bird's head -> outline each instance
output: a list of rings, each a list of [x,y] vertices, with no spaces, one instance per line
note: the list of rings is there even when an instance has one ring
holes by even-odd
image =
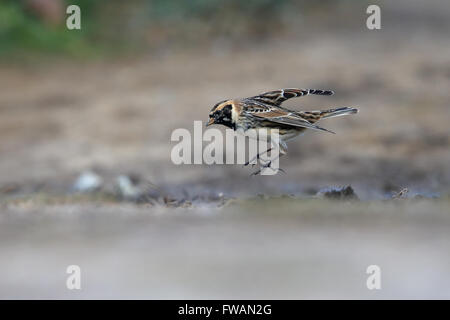
[[[209,116],[209,120],[206,124],[206,126],[209,126],[213,124],[221,124],[226,126],[230,128],[234,128],[236,126],[235,125],[232,118],[233,107],[233,103],[229,100],[225,100],[225,101],[220,102],[215,105],[210,112]]]

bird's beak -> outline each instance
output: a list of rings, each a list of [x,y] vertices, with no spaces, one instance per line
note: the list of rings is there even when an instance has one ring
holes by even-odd
[[[206,123],[206,127],[210,126],[210,125],[214,124],[214,118],[210,118],[208,122]]]

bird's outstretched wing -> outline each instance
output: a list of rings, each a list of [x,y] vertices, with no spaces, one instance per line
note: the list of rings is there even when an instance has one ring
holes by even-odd
[[[243,112],[245,112],[247,116],[251,117],[259,121],[267,121],[290,126],[305,128],[335,133],[331,131],[313,124],[299,115],[290,111],[276,107],[260,105],[245,105]]]
[[[252,100],[272,105],[276,106],[280,106],[283,102],[291,98],[299,97],[304,96],[309,94],[320,95],[332,95],[334,92],[330,90],[303,89],[294,88],[286,88],[288,89],[283,89],[272,91],[266,92],[259,95],[247,98],[246,100]]]

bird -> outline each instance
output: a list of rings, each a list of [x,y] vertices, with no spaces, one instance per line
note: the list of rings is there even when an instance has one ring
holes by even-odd
[[[258,95],[240,99],[228,99],[216,103],[209,113],[209,120],[206,124],[207,127],[214,124],[223,125],[236,131],[244,133],[250,129],[254,129],[258,132],[264,129],[269,136],[272,129],[277,129],[279,134],[278,144],[280,155],[286,155],[288,148],[286,142],[302,134],[305,130],[310,129],[334,134],[334,132],[319,126],[315,123],[322,119],[353,114],[357,113],[358,109],[351,107],[342,107],[330,108],[325,110],[309,111],[297,111],[282,106],[282,103],[289,99],[309,95],[314,95],[329,96],[335,93],[330,90],[307,89],[291,88],[287,88],[262,93]],[[257,155],[258,160],[260,155],[273,149],[269,149]],[[247,166],[252,160],[245,163]]]

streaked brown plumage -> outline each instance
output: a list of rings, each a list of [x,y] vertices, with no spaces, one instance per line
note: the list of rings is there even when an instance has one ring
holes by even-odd
[[[280,150],[281,154],[287,154],[287,148],[286,141],[297,136],[305,130],[310,129],[334,133],[315,124],[321,119],[357,113],[358,109],[347,107],[343,107],[317,111],[296,111],[280,106],[283,102],[291,98],[299,97],[310,94],[317,95],[332,95],[334,91],[324,90],[304,89],[290,88],[267,92],[251,97],[240,99],[225,100],[218,103],[213,107],[209,115],[209,121],[206,125],[221,124],[233,129],[246,131],[249,129],[264,129],[269,131],[269,135],[271,129],[278,129],[280,141]]]

